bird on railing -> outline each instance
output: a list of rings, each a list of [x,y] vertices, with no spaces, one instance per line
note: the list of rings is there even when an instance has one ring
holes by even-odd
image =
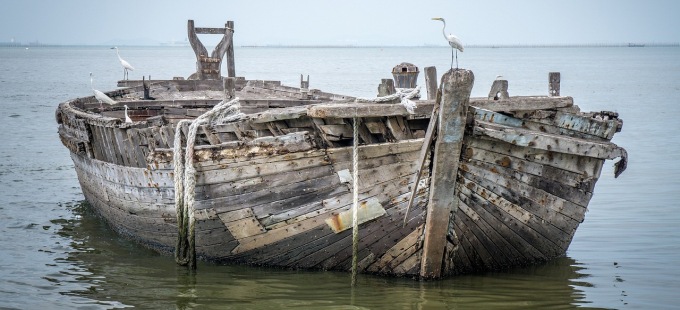
[[[449,44],[452,48],[452,54],[451,69],[453,66],[454,54],[454,50],[455,52],[456,68],[458,68],[457,53],[457,51],[463,52],[464,48],[463,44],[462,43],[459,38],[452,34],[447,35],[445,30],[446,24],[444,18],[438,17],[434,17],[436,18],[432,18],[432,20],[439,20],[443,22],[443,26],[442,31],[445,38],[448,42]]]
[[[90,72],[91,87],[94,94],[94,96],[98,101],[100,104],[100,110],[103,111],[103,103],[107,103],[109,105],[114,105],[118,103],[104,93],[98,90],[94,89],[93,84],[93,74]]]
[[[129,117],[128,112],[128,106],[126,105],[124,105],[125,110],[124,115],[125,113],[125,122],[127,123],[131,123],[133,122],[131,118]]]
[[[119,50],[117,47],[113,47],[110,49],[115,49],[119,60],[124,70],[124,78],[122,79],[127,80],[128,78],[128,70],[130,71],[134,71],[134,67],[131,66],[130,63],[129,63],[120,57]]]

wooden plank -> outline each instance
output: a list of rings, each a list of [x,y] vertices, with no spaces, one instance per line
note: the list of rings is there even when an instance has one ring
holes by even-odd
[[[551,166],[498,153],[478,148],[474,148],[467,146],[463,157],[468,160],[472,160],[481,161],[522,172],[540,176],[553,181],[589,192],[593,191],[596,179],[585,175],[557,168]]]
[[[358,221],[359,225],[384,215],[385,214],[385,210],[377,199],[371,198],[364,201],[360,201],[357,210]],[[325,220],[326,222],[336,234],[346,230],[352,227],[352,222],[353,210],[347,210],[333,215]]]
[[[574,231],[565,231],[551,223],[563,220],[562,216],[556,214],[545,207],[537,213],[549,214],[549,218],[541,218],[534,213],[531,206],[527,207],[513,203],[490,190],[466,178],[464,181],[465,185],[459,184],[461,193],[466,197],[460,196],[462,200],[473,204],[478,213],[483,214],[488,213],[502,216],[486,217],[490,225],[497,228],[499,232],[503,231],[502,226],[523,233],[519,235],[509,234],[508,240],[514,244],[523,253],[532,254],[531,249],[518,242],[534,240],[539,243],[530,244],[543,253],[566,251]],[[531,239],[523,235],[527,233],[532,234]],[[532,255],[536,258],[543,258],[540,256]]]
[[[367,269],[367,271],[374,272],[380,272],[378,271],[386,272],[393,269],[400,264],[407,258],[421,248],[419,245],[422,234],[423,225],[419,225],[418,227],[405,237],[403,238],[388,250],[372,264]]]
[[[583,221],[586,208],[585,207],[566,200],[534,187],[516,180],[509,178],[505,178],[471,165],[462,164],[461,167],[461,172],[466,172],[488,180],[492,184],[509,189],[516,194],[513,195],[525,197],[537,204],[563,214],[579,222]]]
[[[475,160],[470,160],[465,163],[466,165],[475,167],[485,171],[485,173],[494,174],[498,175],[500,179],[511,179],[519,181],[536,188],[544,191],[561,198],[575,203],[582,206],[587,206],[592,197],[592,193],[588,192],[545,178],[507,168],[497,165]]]
[[[515,96],[508,99],[490,100],[471,100],[470,105],[480,108],[495,111],[518,111],[533,110],[554,109],[558,108],[569,107],[573,105],[573,97],[549,97],[527,96]]]
[[[438,278],[443,275],[442,264],[446,242],[446,235],[452,214],[456,214],[458,200],[450,191],[455,187],[457,170],[461,152],[468,104],[471,90],[474,82],[474,76],[470,70],[456,70],[452,69],[442,77],[441,88],[441,102],[437,132],[438,136],[432,158],[433,166],[431,175],[430,196],[428,204],[426,223],[424,231],[424,241],[420,275],[424,278]]]
[[[262,234],[266,232],[266,229],[259,223],[250,210],[250,208],[244,208],[244,209],[232,211],[233,212],[219,213],[218,215],[233,237],[238,240],[248,237]],[[244,213],[245,211],[250,211]]]
[[[389,130],[392,136],[398,141],[409,139],[413,139],[413,135],[405,119],[402,117],[395,116],[397,117],[387,117],[385,124]]]
[[[505,223],[500,223],[491,216],[487,211],[482,208],[473,209],[465,203],[461,201],[459,205],[460,210],[459,214],[464,214],[471,223],[467,225],[475,225],[479,228],[480,232],[484,234],[492,246],[497,248],[500,254],[496,255],[497,260],[501,261],[501,268],[506,268],[511,266],[520,261],[530,261],[536,259],[539,253],[534,254],[529,252],[527,247],[518,247],[517,244],[522,239],[515,235],[505,236],[500,232],[508,229]],[[462,191],[462,187],[458,186],[458,189]],[[502,225],[505,229],[501,229]]]
[[[587,140],[542,133],[528,130],[478,121],[474,129],[474,135],[481,135],[486,136],[519,146],[556,152],[602,159],[612,159],[626,156],[625,150],[610,142],[591,141]]]
[[[343,105],[333,104],[321,104],[310,107],[307,113],[310,117],[319,118],[327,118],[331,117],[336,118],[347,118],[360,117],[358,118],[373,117],[402,116],[406,116],[410,114],[402,104],[387,104],[353,103],[341,104]]]
[[[468,138],[465,144],[473,148],[486,150],[537,163],[568,171],[597,179],[600,175],[602,166],[604,160],[594,158],[554,152],[550,151],[523,147],[515,145],[502,141],[482,138]],[[469,147],[466,151],[472,151]]]

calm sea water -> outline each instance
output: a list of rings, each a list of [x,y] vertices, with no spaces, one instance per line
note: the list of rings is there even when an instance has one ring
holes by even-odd
[[[57,104],[71,98],[91,95],[89,72],[95,73],[95,89],[112,90],[123,74],[114,51],[106,47],[33,47],[29,48],[0,48],[0,251],[0,308],[35,309],[111,308],[126,307],[177,309],[495,309],[526,308],[559,309],[579,307],[627,309],[660,309],[680,307],[680,143],[680,48],[604,48],[468,49],[459,56],[460,67],[473,70],[476,78],[473,96],[485,96],[497,74],[509,79],[510,95],[547,95],[548,71],[562,72],[562,94],[572,96],[582,110],[609,110],[619,112],[624,121],[623,131],[613,139],[630,154],[628,170],[616,180],[609,161],[598,183],[585,221],[580,227],[565,257],[541,266],[424,282],[402,279],[361,276],[357,288],[350,290],[348,273],[314,272],[200,264],[196,277],[189,276],[183,268],[176,267],[172,258],[158,255],[117,236],[84,203],[69,154],[59,141],[54,115]],[[251,79],[280,80],[289,85],[299,85],[300,74],[310,75],[311,88],[366,97],[375,96],[379,80],[391,77],[391,67],[405,61],[421,67],[436,65],[440,75],[451,65],[449,48],[236,48],[236,74]],[[190,75],[195,69],[195,58],[190,47],[124,47],[120,54],[137,68],[129,77],[138,80],[142,75],[156,79]]]

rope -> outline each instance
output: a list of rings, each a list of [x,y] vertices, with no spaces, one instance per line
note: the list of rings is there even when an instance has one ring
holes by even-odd
[[[356,284],[357,269],[358,249],[358,178],[358,146],[359,142],[358,137],[358,118],[354,116],[353,121],[353,177],[353,189],[352,187],[353,194],[352,223],[353,227],[352,236],[352,272],[351,285],[353,288]]]
[[[221,101],[209,111],[201,115],[192,121],[183,120],[178,123],[175,132],[173,160],[174,166],[175,203],[178,226],[178,237],[175,250],[175,258],[178,265],[187,265],[192,270],[196,269],[195,236],[195,199],[196,171],[193,163],[194,159],[196,134],[199,126],[206,124],[222,124],[239,120],[244,114],[240,112],[239,98],[235,98],[229,102]],[[184,157],[182,153],[182,128],[188,124],[189,130],[186,137],[186,145]]]
[[[385,96],[373,98],[367,98],[357,97],[354,102],[373,103],[382,103],[400,99],[400,103],[406,108],[409,113],[414,114],[414,109],[416,108],[416,104],[414,101],[410,100],[420,94],[421,85],[416,87],[412,89],[402,88],[396,88],[397,92],[393,94]]]
[[[352,255],[351,278],[351,286],[356,287],[358,256],[358,207],[359,203],[358,194],[359,191],[358,186],[358,147],[359,143],[358,132],[358,128],[359,118],[354,116],[353,121],[353,177],[352,175],[353,183],[352,187],[353,195],[352,220]],[[419,94],[421,86],[411,89],[406,89],[398,88],[396,93],[390,95],[374,98],[365,98],[357,97],[354,102],[359,102],[370,103],[368,102],[379,103],[388,102],[399,99],[402,105],[406,108],[409,113],[413,114],[416,106],[415,102],[410,100]]]

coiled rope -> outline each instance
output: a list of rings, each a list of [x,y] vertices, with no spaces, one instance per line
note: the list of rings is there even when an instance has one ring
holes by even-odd
[[[223,101],[215,105],[212,109],[193,120],[183,120],[178,122],[175,132],[173,148],[175,202],[178,230],[178,236],[175,249],[175,259],[178,265],[186,265],[192,270],[196,269],[195,234],[195,223],[194,212],[196,177],[196,171],[194,165],[194,150],[197,131],[199,126],[206,124],[216,125],[236,121],[242,118],[244,114],[240,112],[239,97],[227,102]],[[182,151],[182,127],[189,125],[189,130],[186,136],[186,146],[184,155]]]

